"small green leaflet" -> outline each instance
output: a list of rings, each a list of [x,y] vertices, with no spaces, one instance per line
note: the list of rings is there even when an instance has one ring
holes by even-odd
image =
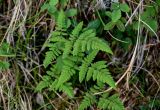
[[[118,20],[116,23],[117,28],[121,31],[124,32],[125,31],[125,27],[123,23],[121,22],[123,21]]]
[[[104,30],[109,30],[113,29],[116,23],[111,21],[112,22],[107,23],[104,28]]]
[[[121,10],[119,8],[118,10],[114,10],[112,13],[111,18],[112,18],[112,22],[117,22],[121,17]]]
[[[50,0],[49,4],[50,6],[54,6],[58,4],[57,3],[60,1],[58,0]]]
[[[120,5],[120,10],[124,12],[129,12],[130,10],[129,6],[125,3],[121,4]]]
[[[67,17],[72,17],[76,15],[77,15],[77,9],[72,8],[67,10],[66,9],[66,13],[65,11]]]

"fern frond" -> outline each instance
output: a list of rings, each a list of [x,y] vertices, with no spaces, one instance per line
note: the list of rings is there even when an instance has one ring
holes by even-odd
[[[45,68],[49,66],[48,65],[52,63],[53,60],[57,58],[57,55],[58,57],[61,53],[61,52],[58,48],[54,47],[56,48],[52,48],[50,51],[46,52],[46,54],[45,58],[43,62],[43,64]]]
[[[44,76],[43,76],[42,80],[37,86],[35,90],[35,91],[39,91],[39,92],[43,89],[49,86],[50,85],[51,77],[46,75]]]
[[[89,106],[90,108],[92,104],[96,103],[96,97],[95,96],[88,93],[86,93],[86,96],[85,94],[84,98],[81,103],[78,109],[79,110],[84,110],[88,108]]]
[[[72,34],[71,32],[72,37],[78,37],[79,34],[82,29],[83,25],[83,22],[81,22],[72,30]]]
[[[110,70],[104,69],[100,70],[97,74],[97,81],[102,81],[100,82],[106,83],[112,87],[115,88],[115,82],[112,77],[109,71]]]
[[[102,69],[106,69],[107,68],[106,61],[99,61],[97,62],[93,64],[92,63],[92,67],[98,69],[98,70]]]
[[[52,60],[56,58],[56,57],[52,51],[48,51],[47,53],[46,51],[46,55],[45,58],[43,62],[43,64],[45,68],[48,67],[49,64],[51,64]]]
[[[59,86],[59,88],[56,88],[57,84],[58,84],[58,80],[56,78],[54,81],[50,86],[50,90],[54,91],[59,90],[60,92],[64,92],[65,93],[71,98],[75,97],[74,96],[74,91],[72,87],[71,83],[65,83]]]
[[[124,110],[124,107],[122,102],[119,98],[117,94],[115,94],[109,97],[104,97],[100,98],[100,99],[98,103],[98,108],[103,109],[116,110]]]
[[[90,53],[89,54],[84,60],[80,68],[79,76],[79,80],[81,83],[84,79],[86,75],[87,70],[88,72],[88,67],[92,62],[96,56],[98,52],[98,50],[95,50]]]
[[[62,30],[67,28],[67,23],[66,16],[63,10],[62,9],[59,13],[57,21],[57,25],[56,29],[58,30]]]
[[[71,79],[71,77],[75,74],[75,70],[72,68],[68,66],[64,65],[63,68],[63,69],[60,76],[58,80],[58,82],[56,86],[56,88],[59,88],[63,83],[69,81],[67,80]]]
[[[86,81],[89,81],[91,78],[93,74],[94,70],[94,68],[90,67],[89,67],[86,78]]]
[[[50,42],[66,42],[67,41],[64,37],[58,36],[54,37],[51,37]]]
[[[91,78],[92,77],[94,81],[97,80],[97,82],[101,82],[106,83],[112,87],[115,88],[115,83],[111,75],[111,74],[107,68],[107,65],[105,63],[107,62],[103,61],[99,61],[91,65],[91,67],[89,67],[87,74],[86,81],[90,80]]]
[[[95,38],[91,39],[92,44],[91,42],[91,48],[94,49],[100,50],[103,51],[107,53],[113,54],[113,53],[110,48],[107,44],[106,42],[105,42],[101,39],[97,37],[93,37]],[[89,46],[89,43],[88,44]]]
[[[74,96],[74,91],[72,86],[71,83],[66,83],[64,84],[59,87],[59,91],[63,91],[65,93],[71,98],[75,97]]]
[[[79,37],[74,44],[73,49],[73,54],[75,57],[78,53],[82,52],[82,45],[83,47],[84,45],[83,49],[84,48],[87,46],[83,44],[84,39],[87,38],[88,38],[88,36],[94,37],[96,35],[94,31],[92,30],[87,30],[85,31],[81,34],[80,35]]]
[[[65,46],[63,54],[63,58],[69,57],[68,56],[71,52],[72,51],[73,43],[72,41],[67,41],[66,43],[65,41]]]

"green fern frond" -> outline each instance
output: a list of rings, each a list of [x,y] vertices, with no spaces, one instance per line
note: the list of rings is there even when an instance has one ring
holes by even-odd
[[[89,54],[84,60],[80,68],[79,76],[79,80],[81,83],[84,79],[86,75],[87,70],[88,72],[88,67],[92,62],[96,56],[98,52],[98,50],[95,50],[90,53]]]
[[[62,30],[67,28],[67,23],[66,16],[63,10],[62,9],[59,13],[57,21],[57,25],[56,29],[59,30],[65,31],[64,30]]]
[[[124,110],[124,107],[122,101],[120,100],[118,95],[116,94],[113,95],[109,97],[104,97],[100,98],[100,99],[98,103],[98,108],[102,109],[106,110],[104,109],[115,110]]]
[[[63,68],[63,69],[60,76],[58,80],[58,82],[56,86],[56,88],[58,88],[62,85],[64,84],[62,83],[69,81],[67,80],[71,79],[71,77],[75,74],[75,70],[72,68],[68,66],[64,65]]]
[[[103,69],[99,71],[97,75],[97,81],[101,81],[101,82],[109,84],[111,87],[115,88],[115,82],[112,77],[109,71],[110,70],[104,69]]]
[[[72,51],[73,43],[72,41],[67,41],[66,43],[65,41],[65,46],[63,54],[63,58],[69,57],[68,56],[71,52]]]
[[[73,49],[73,54],[75,57],[78,53],[82,52],[82,48],[84,48],[86,47],[85,43],[84,45],[83,42],[85,38],[88,38],[88,36],[94,37],[96,35],[94,31],[92,30],[87,30],[85,31],[81,34],[80,35],[79,37],[74,44]],[[83,46],[84,47],[82,47],[82,46]]]
[[[101,39],[97,37],[92,38],[94,39],[90,39],[92,43],[91,44],[91,48],[94,49],[100,50],[105,52],[108,53],[113,54],[113,53],[110,48],[107,44],[106,42],[105,42]],[[89,40],[89,42],[90,42],[90,41]],[[89,46],[89,43],[88,44]]]
[[[99,81],[105,83],[106,83],[112,87],[115,88],[115,83],[111,75],[111,74],[107,68],[106,62],[104,61],[99,61],[91,65],[91,67],[89,67],[86,78],[86,82],[87,81],[91,79],[91,76],[95,82],[96,79],[99,83]]]
[[[71,83],[66,83],[64,84],[59,87],[59,91],[63,91],[65,93],[71,98],[75,97],[74,96],[74,91],[72,86]]]
[[[92,67],[98,69],[98,70],[102,69],[106,69],[107,68],[106,61],[99,61],[97,62],[93,64],[92,63]]]
[[[92,106],[92,104],[96,103],[96,97],[95,96],[88,93],[86,93],[86,96],[85,94],[84,98],[81,103],[78,109],[79,110],[83,110],[87,109],[87,108]]]
[[[57,55],[58,57],[61,53],[59,49],[55,48],[54,51],[50,51],[46,52],[46,54],[45,58],[43,62],[43,64],[45,68],[49,66],[48,65],[52,63],[53,60],[57,58]],[[52,50],[53,50],[53,49],[52,48]]]
[[[54,37],[51,37],[50,42],[66,42],[67,41],[64,37],[58,36]]]
[[[74,37],[78,37],[79,34],[82,29],[83,25],[83,22],[80,22],[72,31],[71,35]]]
[[[35,90],[35,91],[39,91],[39,92],[43,89],[47,87],[49,87],[51,79],[51,77],[47,75],[43,76],[42,80],[37,86]]]
[[[89,67],[86,78],[86,81],[89,81],[91,78],[93,74],[94,70],[94,68],[90,67]]]

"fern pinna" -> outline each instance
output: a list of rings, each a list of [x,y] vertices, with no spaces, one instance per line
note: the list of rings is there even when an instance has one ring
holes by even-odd
[[[118,98],[112,100],[113,96],[109,97],[105,97],[100,96],[97,100],[97,97],[93,95],[96,92],[104,90],[107,84],[112,87],[115,88],[115,83],[108,69],[105,61],[95,61],[95,58],[99,51],[102,51],[107,53],[112,54],[112,52],[106,41],[103,40],[96,36],[96,32],[95,31],[91,29],[83,28],[83,22],[80,22],[72,31],[71,29],[70,22],[69,24],[70,19],[66,17],[65,12],[61,10],[56,20],[56,27],[47,45],[49,47],[49,51],[46,52],[46,56],[43,64],[45,68],[50,68],[50,71],[47,72],[47,75],[43,76],[43,80],[39,83],[36,89],[36,90],[40,91],[45,88],[48,88],[53,91],[57,91],[66,93],[69,97],[73,98],[74,96],[74,89],[78,87],[75,85],[83,85],[85,81],[86,82],[88,83],[95,82],[95,85],[91,85],[90,89],[84,90],[86,92],[79,108],[81,110],[85,109],[89,107],[94,104],[97,104],[97,108],[98,107],[102,109],[109,109],[116,110],[116,109],[118,105],[121,109],[118,110],[123,110],[122,104]],[[113,105],[117,100],[117,106],[110,107],[110,105]],[[106,98],[105,103],[103,103],[103,99],[104,99]]]

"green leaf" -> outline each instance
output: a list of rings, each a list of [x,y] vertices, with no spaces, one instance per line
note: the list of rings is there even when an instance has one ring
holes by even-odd
[[[98,27],[99,27],[101,23],[99,19],[97,19],[93,21],[90,21],[87,27],[87,28],[94,29],[98,29]]]
[[[104,28],[104,30],[109,30],[113,29],[116,23],[111,21],[112,22],[107,23]]]
[[[110,11],[106,11],[105,14],[107,16],[110,18],[112,18],[112,13]]]
[[[50,0],[49,4],[50,6],[54,6],[58,4],[59,0]]]
[[[118,10],[114,10],[112,13],[112,22],[117,22],[121,17],[121,10],[119,8]]]
[[[141,14],[141,18],[144,22],[146,19],[151,19],[152,18],[156,15],[156,11],[154,7],[147,7],[143,13]]]
[[[129,12],[130,10],[129,6],[125,3],[121,3],[123,4],[120,4],[120,10],[124,12]]]
[[[48,7],[48,11],[51,15],[55,15],[53,14],[57,11],[56,7],[52,6],[50,6]]]
[[[77,9],[72,8],[67,10],[66,9],[66,13],[65,11],[67,17],[72,17],[76,15],[77,15]]]
[[[121,31],[124,32],[125,31],[125,27],[123,23],[119,20],[118,20],[116,24],[117,28]]]
[[[63,9],[64,8],[67,6],[68,0],[60,0],[60,3]]]
[[[155,31],[156,32],[158,28],[158,24],[156,20],[152,19],[148,20],[147,19],[145,26],[146,28],[152,32],[153,31]]]
[[[119,8],[119,3],[112,3],[111,10],[118,10]]]

